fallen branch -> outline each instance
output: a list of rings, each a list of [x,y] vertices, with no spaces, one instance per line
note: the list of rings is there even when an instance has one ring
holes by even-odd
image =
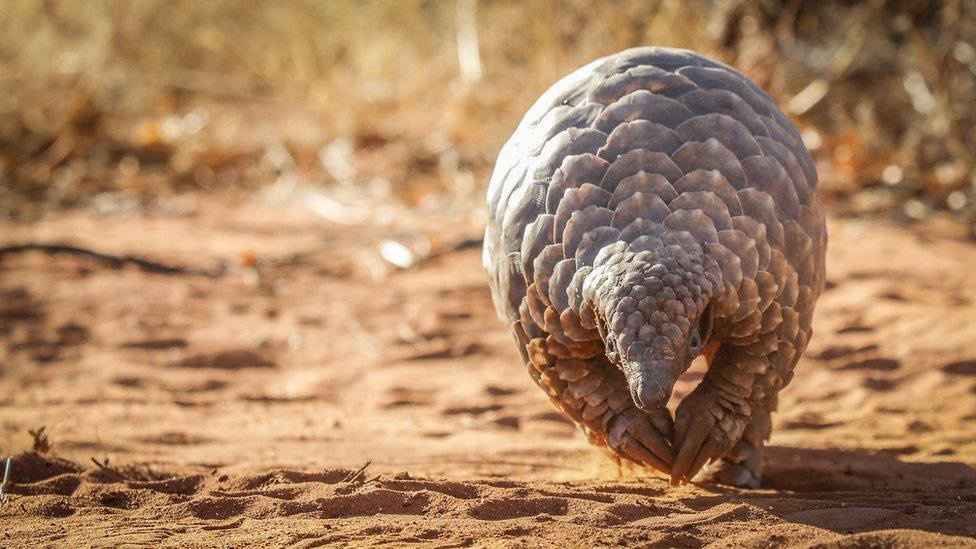
[[[165,275],[194,275],[215,278],[220,276],[225,272],[222,266],[213,270],[208,270],[164,263],[133,255],[118,255],[102,253],[89,249],[61,243],[23,243],[0,247],[0,261],[5,256],[19,253],[35,251],[50,254],[65,254],[90,258],[118,269],[128,265],[132,265],[146,272]]]
[[[478,237],[474,238],[467,238],[459,240],[441,250],[431,254],[423,259],[427,260],[456,252],[474,248],[481,248],[484,242],[482,237]]]

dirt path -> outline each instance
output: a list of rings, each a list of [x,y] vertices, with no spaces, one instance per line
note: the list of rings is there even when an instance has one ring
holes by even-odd
[[[4,258],[0,268],[0,451],[14,454],[10,501],[0,508],[0,545],[20,546],[26,541],[74,546],[131,543],[210,546],[429,543],[448,547],[501,543],[715,545],[757,544],[968,544],[976,533],[976,321],[976,246],[941,236],[920,236],[881,222],[832,222],[829,285],[818,312],[813,343],[777,413],[765,489],[754,491],[689,486],[671,489],[663,478],[617,467],[558,416],[518,363],[513,345],[494,317],[477,249],[449,254],[414,270],[383,274],[371,240],[378,230],[329,227],[307,213],[213,203],[194,216],[109,218],[74,212],[32,225],[1,225],[0,245],[27,240],[66,240],[110,252],[133,253],[209,269],[217,258],[228,259],[233,271],[217,279],[116,270],[84,259],[30,253]],[[292,265],[252,269],[255,258],[335,243],[335,247]],[[44,425],[52,447],[44,454],[31,453],[30,430]],[[354,238],[370,243],[350,250]],[[695,373],[676,392],[687,392]]]

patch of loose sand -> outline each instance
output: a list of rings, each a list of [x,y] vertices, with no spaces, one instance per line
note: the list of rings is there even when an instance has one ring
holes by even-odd
[[[449,546],[537,543],[558,545],[653,544],[672,546],[789,544],[823,546],[966,545],[976,536],[976,408],[976,245],[936,234],[912,232],[882,223],[832,221],[828,286],[817,312],[813,342],[781,400],[762,490],[745,491],[709,486],[669,487],[665,479],[643,471],[620,470],[556,414],[519,364],[512,342],[495,318],[477,250],[460,251],[379,280],[359,271],[339,276],[318,257],[256,274],[244,268],[217,279],[115,270],[77,258],[25,253],[0,263],[0,451],[14,454],[9,502],[0,508],[0,544],[115,545],[123,543],[211,546],[422,543]],[[262,257],[324,241],[355,242],[365,229],[330,227],[307,215],[213,203],[191,217],[102,218],[75,211],[30,225],[0,225],[1,242],[67,240],[106,251],[142,254],[208,268],[214,258]],[[33,454],[28,430],[43,425],[51,438],[50,452]],[[675,392],[688,393],[693,374]]]

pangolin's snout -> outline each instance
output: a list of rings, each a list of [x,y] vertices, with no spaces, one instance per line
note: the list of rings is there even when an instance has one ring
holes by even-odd
[[[648,412],[664,408],[670,399],[674,383],[668,364],[657,362],[649,363],[632,363],[625,365],[623,369],[625,374],[633,401],[638,408]]]

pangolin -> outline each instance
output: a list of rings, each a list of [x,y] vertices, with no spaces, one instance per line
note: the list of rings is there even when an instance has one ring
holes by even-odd
[[[644,46],[596,60],[563,78],[536,101],[499,154],[488,188],[489,221],[484,240],[484,261],[498,314],[511,331],[530,374],[557,407],[583,429],[593,443],[607,447],[615,456],[668,473],[675,484],[690,481],[708,462],[710,480],[753,488],[761,482],[763,445],[769,436],[778,393],[792,378],[794,367],[809,342],[815,302],[824,289],[826,233],[815,166],[795,127],[760,88],[735,69],[687,50]],[[666,406],[677,378],[701,354],[709,367],[700,384],[678,404],[673,420]]]

